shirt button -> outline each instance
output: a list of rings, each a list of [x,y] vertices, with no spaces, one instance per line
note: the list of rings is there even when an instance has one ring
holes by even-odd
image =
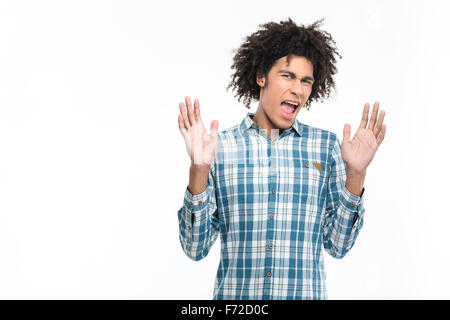
[[[192,227],[190,226],[187,227],[188,231],[191,231]]]
[[[269,249],[272,249],[273,247],[272,243],[271,245],[270,243],[268,246]]]
[[[273,192],[271,193],[276,194],[276,190],[275,189],[271,191]]]
[[[309,163],[305,163],[305,167],[309,167]]]
[[[193,202],[190,202],[189,204],[191,207],[194,206]]]
[[[359,202],[358,207],[361,207],[361,203],[360,204]]]
[[[270,217],[271,220],[274,220],[274,216],[272,214]]]
[[[267,272],[267,277],[271,277],[272,273],[271,275],[271,272]]]
[[[351,202],[350,205],[353,206],[356,204],[353,202]]]
[[[276,168],[276,164],[272,164],[272,167],[275,168]]]
[[[197,203],[200,205],[202,205],[203,202],[201,200]]]

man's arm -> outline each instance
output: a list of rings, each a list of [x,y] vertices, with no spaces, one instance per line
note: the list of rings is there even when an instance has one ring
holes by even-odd
[[[207,171],[206,179],[200,172],[196,173],[194,169],[191,168],[190,182],[188,187],[185,192],[184,202],[182,208],[178,211],[179,229],[179,236],[181,245],[186,255],[194,261],[200,260],[207,256],[212,246],[215,242],[219,233],[219,223],[215,187],[214,169]],[[204,178],[206,181],[206,187],[197,187],[203,185]],[[205,189],[199,193],[196,192],[201,189]]]
[[[366,103],[364,107],[361,123],[352,140],[350,140],[351,126],[345,123],[343,135],[342,148],[336,136],[331,154],[331,172],[328,184],[326,211],[323,227],[324,247],[330,254],[341,259],[352,247],[360,229],[362,227],[364,208],[363,204],[364,190],[363,186],[367,168],[385,137],[386,126],[383,122],[385,115],[385,110],[381,111],[378,119],[379,102],[375,102],[370,121],[368,122],[369,109],[370,105]]]
[[[218,121],[212,121],[211,126],[211,135],[207,134],[200,115],[200,108],[198,98],[194,102],[194,108],[192,108],[190,97],[185,97],[186,105],[180,103],[180,113],[178,117],[179,130],[183,136],[191,162],[188,187],[185,192],[184,202],[182,208],[178,211],[178,215],[180,234],[180,241],[185,254],[193,260],[197,261],[205,257],[214,243],[219,233],[219,223],[215,188],[214,159],[218,150]]]
[[[189,179],[189,183],[188,188],[190,192],[192,195],[196,195],[202,193],[207,188],[208,184],[208,176],[210,168],[210,166],[208,165],[197,165],[193,164],[190,166]]]
[[[323,222],[323,240],[325,250],[331,255],[336,258],[340,258],[344,257],[354,244],[361,228],[363,227],[364,211],[364,187],[361,191],[361,196],[356,195],[349,191],[346,186],[347,178],[347,168],[341,157],[341,148],[338,138],[336,137],[329,161],[330,161],[331,172],[328,180],[325,216]]]
[[[363,173],[353,172],[351,168],[347,170],[347,177],[345,185],[346,187],[352,194],[360,197],[363,191],[364,187],[363,187],[366,174],[365,170]]]

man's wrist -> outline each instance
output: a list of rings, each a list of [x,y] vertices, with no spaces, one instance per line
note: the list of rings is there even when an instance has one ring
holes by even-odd
[[[189,181],[188,189],[189,191],[192,195],[196,195],[202,193],[206,189],[208,181],[208,177],[210,165],[206,165],[202,164],[201,165],[191,164],[190,168]]]
[[[190,172],[196,174],[205,174],[205,172],[208,173],[210,168],[210,164],[199,164],[191,163],[190,168]]]
[[[361,196],[362,194],[364,183],[366,172],[366,170],[361,171],[357,171],[350,168],[348,168],[347,173],[347,178],[345,186],[350,193],[357,196]]]

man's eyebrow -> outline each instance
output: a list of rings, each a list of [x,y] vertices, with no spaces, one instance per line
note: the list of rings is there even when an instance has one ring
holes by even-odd
[[[279,70],[278,73],[286,73],[294,77],[298,77],[293,72],[286,70]],[[303,80],[309,80],[313,82],[314,82],[314,78],[309,76],[306,76],[301,79]]]

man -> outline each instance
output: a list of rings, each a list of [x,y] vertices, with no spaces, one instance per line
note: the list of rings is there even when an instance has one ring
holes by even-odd
[[[215,283],[213,299],[327,299],[322,247],[335,258],[342,258],[352,247],[363,224],[364,210],[364,181],[367,168],[385,136],[384,110],[378,115],[379,103],[375,103],[369,120],[369,103],[365,104],[360,125],[354,137],[350,141],[350,124],[344,125],[342,145],[334,133],[301,123],[296,118],[302,107],[309,108],[311,102],[327,97],[334,86],[335,56],[339,56],[331,36],[326,32],[318,30],[319,21],[307,27],[297,25],[290,19],[284,22],[263,24],[263,29],[251,35],[235,54],[233,67],[236,71],[230,84],[248,107],[252,99],[260,100],[256,113],[249,113],[239,125],[218,133],[218,121],[212,121],[209,136],[201,120],[199,100],[195,99],[193,108],[189,97],[180,105],[179,126],[191,159],[189,182],[182,207],[178,212],[181,245],[187,256],[194,260],[200,260],[206,256],[220,232],[221,238],[221,258]]]

